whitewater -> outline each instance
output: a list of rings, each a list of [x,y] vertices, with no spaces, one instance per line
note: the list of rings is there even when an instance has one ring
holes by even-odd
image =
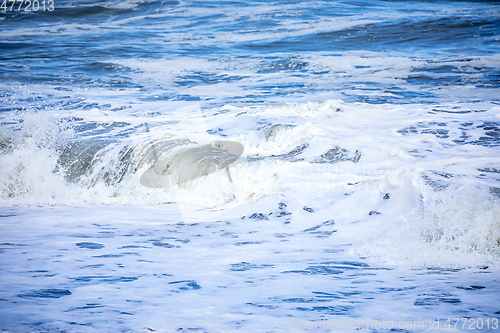
[[[0,331],[5,332],[297,332],[322,331],[371,332],[500,331],[500,7],[493,1],[282,1],[133,1],[54,1],[54,11],[0,8],[0,303]]]

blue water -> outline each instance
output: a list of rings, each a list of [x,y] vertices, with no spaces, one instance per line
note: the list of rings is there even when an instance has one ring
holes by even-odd
[[[463,327],[452,318],[467,318],[470,329],[488,332],[500,331],[499,275],[500,250],[500,1],[142,1],[54,1],[54,11],[0,10],[0,331],[5,332],[280,332],[300,331],[421,332],[437,328],[457,333]],[[225,141],[244,147],[244,155],[217,162],[211,143]],[[351,323],[335,329],[334,322]]]
[[[469,64],[474,58],[499,54],[498,31],[498,2],[418,1],[327,1],[307,2],[295,1],[274,3],[262,2],[203,1],[199,2],[155,1],[148,2],[96,1],[92,2],[58,1],[53,12],[20,13],[16,11],[2,12],[1,71],[3,95],[10,96],[12,88],[22,85],[43,84],[68,93],[49,102],[54,104],[77,107],[90,107],[90,101],[81,100],[71,92],[73,87],[86,88],[98,87],[107,91],[134,89],[136,101],[199,101],[209,105],[227,103],[257,103],[294,98],[312,99],[317,94],[326,93],[353,101],[410,103],[414,100],[436,103],[440,96],[433,88],[463,86],[473,73],[476,88],[498,88],[498,64]],[[140,61],[185,59],[189,64],[173,65],[177,76],[164,82],[135,80],[134,69],[115,62],[130,59]],[[370,70],[370,65],[351,62],[349,68],[320,67],[313,60],[323,56],[338,57],[348,52],[360,52],[361,57],[375,60],[379,66]],[[244,91],[221,98],[184,90],[188,88],[219,83],[242,87]],[[375,74],[396,69],[393,64],[383,62],[385,57],[400,57],[416,63],[406,72],[387,74],[401,82],[379,82],[369,77]],[[212,66],[195,66],[199,58],[208,61]],[[343,82],[332,81],[336,76],[349,77]],[[34,99],[32,107],[38,107]]]

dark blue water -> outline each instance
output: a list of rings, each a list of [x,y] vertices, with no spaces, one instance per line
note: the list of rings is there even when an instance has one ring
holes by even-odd
[[[309,98],[327,93],[352,100],[376,103],[421,100],[436,102],[441,96],[432,90],[473,84],[477,88],[497,89],[499,84],[498,55],[500,48],[498,38],[500,27],[498,2],[430,1],[321,1],[312,2],[290,1],[275,3],[263,1],[95,1],[91,2],[69,1],[56,1],[54,11],[23,12],[1,11],[0,77],[3,96],[11,96],[13,87],[43,84],[68,94],[53,98],[49,103],[62,103],[62,97],[78,107],[91,102],[78,99],[75,89],[97,87],[113,92],[122,89],[137,89],[136,99],[141,101],[168,100],[205,102],[211,105],[225,103],[259,103],[286,99]],[[156,69],[175,70],[172,80],[139,80],[134,77],[142,69],[127,66],[130,59],[142,62],[180,59],[185,61],[174,64],[158,64]],[[222,83],[249,91],[222,98],[188,91],[192,87],[217,85]],[[344,57],[349,51],[368,61],[349,61],[339,68],[316,63],[317,57]],[[378,73],[382,75],[395,82],[379,82]],[[213,66],[193,66],[201,59]],[[344,82],[335,82],[340,75]]]

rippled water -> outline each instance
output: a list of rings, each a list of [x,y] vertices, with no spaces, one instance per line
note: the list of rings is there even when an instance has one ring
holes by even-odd
[[[500,2],[485,1],[165,1],[54,1],[54,11],[0,11],[0,330],[11,332],[163,332],[186,331],[217,332],[281,332],[337,329],[335,323],[350,323],[342,331],[383,332],[392,328],[377,323],[390,322],[400,331],[446,329],[447,319],[466,317],[476,330],[496,331],[499,316],[500,200],[500,42]]]

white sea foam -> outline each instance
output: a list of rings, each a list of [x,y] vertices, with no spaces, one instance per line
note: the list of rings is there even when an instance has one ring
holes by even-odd
[[[466,120],[475,124],[467,131],[468,141],[473,142],[485,135],[480,124],[497,119],[497,107],[478,113],[448,113],[430,112],[433,106],[417,105],[410,107],[345,103],[341,101],[329,101],[324,103],[293,104],[258,108],[234,108],[213,117],[204,125],[203,115],[198,112],[179,122],[163,122],[162,118],[155,119],[131,117],[136,125],[150,120],[151,132],[142,129],[129,138],[110,141],[99,135],[74,141],[71,126],[37,114],[28,115],[10,131],[3,129],[2,179],[1,190],[2,205],[50,205],[101,204],[116,205],[177,203],[189,207],[205,207],[233,209],[251,198],[255,200],[271,195],[282,195],[293,207],[314,206],[320,213],[317,218],[334,218],[339,227],[339,235],[355,244],[353,251],[397,266],[458,266],[497,265],[499,254],[499,201],[488,189],[497,187],[500,180],[494,170],[497,148],[453,142],[462,136],[461,124]],[[202,152],[211,139],[236,142],[244,146],[244,156],[230,161],[217,171],[210,171],[211,157]],[[158,168],[157,174],[167,176],[171,185],[152,188],[141,185],[141,176],[151,167]],[[106,127],[121,123],[118,115],[89,113],[88,117]],[[228,136],[207,135],[202,128],[208,126],[228,128]],[[112,137],[119,137],[123,127],[117,127]],[[311,226],[318,221],[301,222],[301,227]],[[446,132],[438,132],[443,127],[435,124],[446,124]],[[190,208],[184,210],[187,219]]]

